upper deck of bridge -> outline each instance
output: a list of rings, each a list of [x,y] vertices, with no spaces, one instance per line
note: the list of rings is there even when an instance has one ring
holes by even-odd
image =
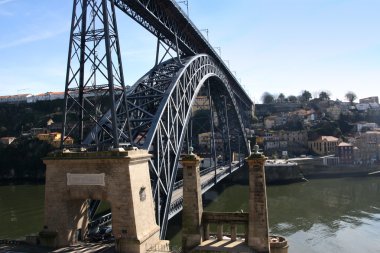
[[[159,0],[114,0],[117,7],[124,12],[158,38],[183,55],[187,56],[204,53],[209,55],[216,61],[227,77],[231,85],[234,89],[234,93],[248,106],[254,105],[249,96],[241,86],[235,77],[221,58],[200,31],[193,23],[188,16],[184,13],[176,2],[172,0],[165,1]]]

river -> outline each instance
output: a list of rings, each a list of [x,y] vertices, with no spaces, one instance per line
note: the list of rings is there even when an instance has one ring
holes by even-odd
[[[364,252],[369,253],[380,252],[380,177],[356,177],[352,178],[343,178],[311,180],[307,182],[284,185],[267,186],[270,228],[271,233],[285,236],[290,244],[290,253],[312,252],[340,252],[349,253]],[[18,238],[26,234],[37,232],[43,225],[43,202],[44,186],[24,185],[22,186],[0,186],[0,239],[7,238]],[[205,211],[246,211],[248,206],[248,185],[235,182],[232,183],[227,181],[205,194],[204,200],[206,204]],[[170,226],[168,230],[168,238],[175,244],[180,244],[180,217],[170,222]]]

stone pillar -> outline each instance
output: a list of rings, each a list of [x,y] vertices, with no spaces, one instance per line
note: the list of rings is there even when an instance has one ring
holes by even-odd
[[[111,202],[112,214],[112,219],[113,233],[115,237],[115,247],[117,252],[134,253],[145,253],[149,248],[153,248],[160,242],[159,237],[159,228],[156,222],[155,215],[155,211],[151,186],[148,162],[151,156],[147,151],[144,150],[128,151],[128,165],[124,167],[120,167],[120,173],[125,173],[125,177],[121,178],[114,178],[113,187],[113,191],[118,192]],[[121,191],[120,186],[124,184],[125,191]]]
[[[77,243],[77,232],[80,228],[83,234],[87,227],[88,221],[87,213],[88,205],[85,198],[81,199],[73,199],[70,195],[70,190],[67,183],[65,170],[61,167],[67,167],[64,160],[56,159],[47,161],[44,161],[47,166],[46,171],[45,196],[44,221],[44,229],[40,233],[40,239],[42,245],[54,248],[62,247],[71,245]]]
[[[266,193],[265,176],[264,165],[266,158],[265,156],[258,152],[258,147],[256,147],[256,152],[251,154],[246,160],[248,164],[249,174],[249,212],[248,235],[248,245],[252,248],[257,252],[263,253],[270,252],[269,241],[269,230],[268,221],[267,200]]]
[[[190,154],[182,157],[183,173],[183,200],[182,223],[182,248],[184,252],[188,252],[195,247],[199,245],[202,241],[202,234],[203,230],[201,224],[202,215],[203,211],[202,202],[202,197],[200,179],[200,170],[199,168],[200,158],[194,154]]]
[[[159,228],[156,223],[154,206],[149,171],[148,162],[151,156],[146,150],[131,150],[129,151],[82,152],[72,152],[55,154],[50,157],[43,159],[47,167],[46,173],[45,208],[45,229],[41,232],[42,242],[48,246],[59,247],[71,245],[76,242],[75,237],[78,227],[84,232],[87,225],[87,204],[86,199],[92,199],[108,201],[111,205],[113,233],[115,237],[115,247],[117,252],[128,253],[142,253],[159,243]]]

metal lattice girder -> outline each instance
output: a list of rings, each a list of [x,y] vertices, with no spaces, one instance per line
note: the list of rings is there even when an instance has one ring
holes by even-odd
[[[252,107],[253,103],[248,95],[240,85],[235,77],[221,58],[221,57],[183,11],[174,0],[112,0],[119,9],[125,13],[159,39],[165,43],[175,51],[178,51],[181,56],[192,56],[198,54],[206,54],[211,56],[216,61],[228,80],[234,92],[233,93],[241,108],[245,108],[246,113],[242,114],[244,121],[248,123],[244,118],[249,118],[248,114]]]
[[[88,129],[95,127],[102,129],[100,139],[96,139],[96,143],[107,140],[110,145],[117,147],[120,140],[124,139],[124,135],[128,126],[128,121],[119,122],[117,114],[125,114],[127,107],[125,97],[125,89],[119,45],[114,3],[107,0],[74,0],[67,68],[65,90],[65,103],[64,120],[62,142],[66,139],[65,135],[74,137],[80,147]],[[107,117],[108,124],[100,124],[99,121],[107,113]]]
[[[151,162],[151,177],[158,222],[161,229],[161,235],[165,234],[168,218],[171,196],[177,173],[178,161],[182,151],[188,123],[191,116],[191,108],[194,103],[198,93],[207,79],[212,83],[211,96],[214,101],[219,101],[223,96],[228,103],[228,111],[233,123],[231,128],[239,129],[242,139],[246,140],[243,122],[232,90],[223,72],[208,55],[202,54],[182,60],[183,65],[173,59],[159,65],[144,76],[128,91],[127,98],[129,107],[128,114],[121,114],[118,121],[122,122],[128,115],[130,122],[132,140],[127,140],[137,147],[149,150],[153,155]],[[94,130],[86,139],[86,143],[90,144],[94,141],[93,137],[101,133]],[[225,108],[222,113],[218,113],[218,117],[226,119]],[[227,125],[221,124],[222,129]]]
[[[66,135],[76,138],[79,147],[90,146],[100,149],[119,146],[119,143],[127,143],[149,150],[154,156],[150,162],[152,183],[153,188],[158,222],[161,228],[161,238],[165,235],[173,186],[176,178],[178,161],[183,148],[188,123],[191,116],[191,108],[199,91],[206,81],[210,84],[211,95],[219,123],[219,132],[223,133],[226,140],[233,135],[241,136],[246,140],[245,129],[248,125],[247,114],[253,103],[212,47],[173,0],[74,0],[65,90],[65,106],[62,144]],[[157,37],[159,42],[163,42],[178,53],[177,58],[159,64],[142,78],[129,90],[125,89],[115,13],[115,5]]]

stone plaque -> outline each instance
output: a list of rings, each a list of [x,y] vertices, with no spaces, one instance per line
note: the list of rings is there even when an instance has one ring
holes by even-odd
[[[95,174],[77,174],[67,173],[67,184],[68,186],[73,185],[81,185],[79,186],[94,185],[105,186],[105,173]]]

